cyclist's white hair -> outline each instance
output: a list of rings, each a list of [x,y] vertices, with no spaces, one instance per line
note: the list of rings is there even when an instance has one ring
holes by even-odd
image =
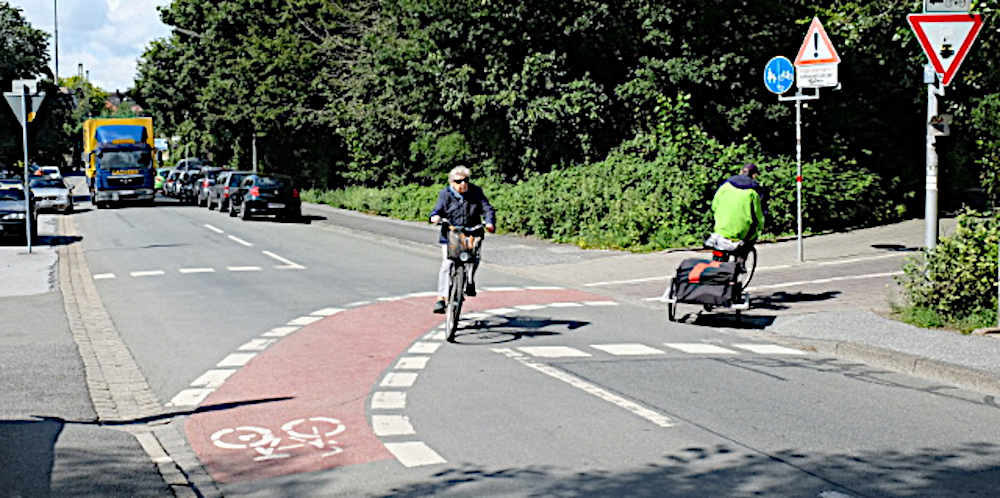
[[[471,175],[471,172],[469,168],[464,166],[458,166],[453,168],[450,172],[448,176],[449,180],[453,180],[459,175],[463,176],[468,179]]]

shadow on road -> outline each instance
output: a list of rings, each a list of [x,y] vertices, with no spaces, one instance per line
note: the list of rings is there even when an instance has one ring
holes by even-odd
[[[44,497],[50,495],[52,470],[55,460],[55,445],[65,425],[52,419],[39,421],[0,421],[0,495],[5,496]]]
[[[791,308],[788,304],[807,302],[825,301],[833,299],[840,295],[842,291],[828,291],[820,293],[814,293],[800,292],[790,293],[782,291],[768,295],[756,296],[752,296],[750,300],[751,309],[783,310]]]
[[[458,331],[453,342],[457,344],[475,345],[504,343],[519,340],[526,337],[539,337],[561,335],[565,332],[561,330],[564,326],[566,331],[571,331],[589,325],[589,322],[536,317],[516,316],[510,317],[498,315],[486,319],[460,322]]]
[[[872,244],[871,247],[877,249],[889,251],[900,252],[915,252],[921,249],[918,247],[909,247],[898,244]]]

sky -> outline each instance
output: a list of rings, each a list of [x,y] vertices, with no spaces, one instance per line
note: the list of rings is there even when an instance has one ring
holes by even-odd
[[[54,32],[54,11],[58,9],[59,52],[58,56],[59,76],[65,78],[77,74],[78,64],[82,63],[93,84],[109,92],[124,90],[133,86],[136,75],[136,63],[151,41],[168,36],[170,31],[160,20],[156,7],[169,4],[171,0],[1,0],[22,11],[22,15],[32,27],[46,32],[50,35],[49,40],[50,67],[54,68],[55,53]]]

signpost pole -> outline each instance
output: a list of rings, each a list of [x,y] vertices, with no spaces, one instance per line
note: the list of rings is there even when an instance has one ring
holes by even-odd
[[[796,105],[796,147],[797,169],[796,181],[797,201],[797,261],[800,262],[804,261],[803,237],[802,200],[802,183],[803,179],[802,172],[802,156],[801,117],[801,99],[797,98],[795,103]],[[797,93],[797,97],[802,95],[801,90]]]
[[[28,87],[24,86],[21,93],[22,104],[21,105],[21,117],[23,142],[24,162],[24,171],[23,175],[25,199],[26,233],[25,237],[27,245],[28,252],[32,253],[32,210],[30,189],[29,182],[28,155],[28,149],[27,112],[29,95],[28,94]]]
[[[926,184],[925,207],[925,247],[932,250],[936,245],[938,230],[938,158],[935,145],[936,141],[930,121],[937,116],[938,110],[937,96],[944,93],[943,88],[939,90],[933,82],[928,84],[928,99],[926,137]]]

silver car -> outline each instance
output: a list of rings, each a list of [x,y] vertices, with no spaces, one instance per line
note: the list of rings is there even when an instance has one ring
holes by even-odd
[[[61,178],[36,178],[31,180],[29,184],[33,196],[35,200],[34,204],[39,211],[44,210],[55,210],[65,214],[70,213],[74,210],[72,188],[68,187]]]

